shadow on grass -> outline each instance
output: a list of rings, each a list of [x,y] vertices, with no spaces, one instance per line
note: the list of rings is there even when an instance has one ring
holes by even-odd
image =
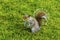
[[[25,30],[29,32],[31,32],[31,29],[29,28],[23,28],[23,30]]]

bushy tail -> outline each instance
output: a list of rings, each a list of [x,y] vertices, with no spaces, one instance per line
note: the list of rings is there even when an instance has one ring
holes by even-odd
[[[46,15],[45,14],[45,12],[41,10],[37,10],[35,13],[35,17],[39,24],[40,26],[42,22],[42,16]]]

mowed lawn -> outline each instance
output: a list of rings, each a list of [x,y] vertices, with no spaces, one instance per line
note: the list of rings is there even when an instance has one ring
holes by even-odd
[[[60,0],[0,0],[0,40],[60,40]],[[49,16],[46,17],[48,17],[47,21],[47,25],[43,26],[45,25],[39,26],[41,27],[40,31],[36,32],[37,33],[32,33],[27,30],[22,29],[24,28],[23,22],[24,24],[22,16],[24,15],[22,14],[28,14],[32,16],[36,15],[35,14],[34,11],[37,9],[41,9],[45,11],[47,12],[45,13]]]

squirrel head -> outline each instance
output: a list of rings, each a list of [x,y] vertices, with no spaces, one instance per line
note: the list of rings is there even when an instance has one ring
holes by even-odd
[[[24,15],[23,14],[23,18],[24,20],[30,17],[30,15],[26,15],[28,14]]]

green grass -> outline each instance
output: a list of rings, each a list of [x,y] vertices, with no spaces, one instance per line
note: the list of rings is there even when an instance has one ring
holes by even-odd
[[[24,1],[20,0],[0,0],[0,40],[60,40],[60,1],[58,0],[22,0]],[[47,25],[45,26],[42,25],[40,31],[39,31],[35,33],[28,32],[27,30],[23,30],[24,25],[23,27],[23,20],[22,22],[23,19],[22,18],[23,14],[27,13],[28,14],[32,16],[34,15],[34,11],[37,9],[41,9],[45,10],[47,15],[48,15]]]

